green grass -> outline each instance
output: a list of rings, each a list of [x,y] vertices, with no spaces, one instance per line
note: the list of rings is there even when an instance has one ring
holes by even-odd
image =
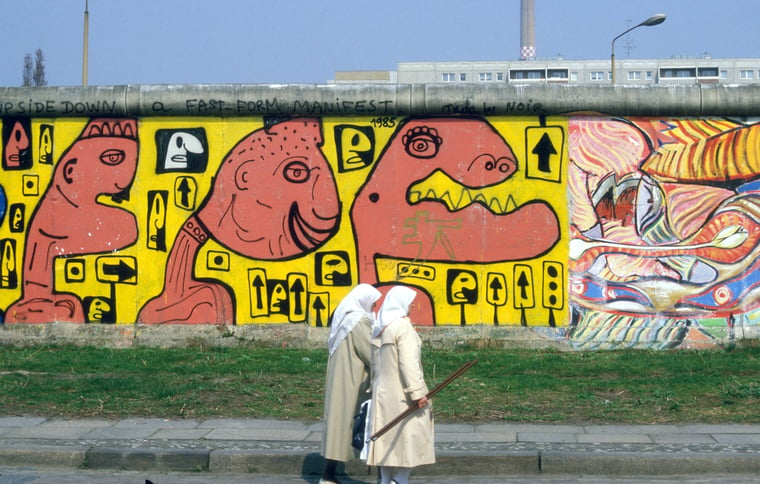
[[[433,399],[438,422],[487,422],[509,421],[565,423],[760,423],[760,344],[754,343],[726,350],[696,351],[640,351],[570,352],[461,347],[455,349],[426,347],[423,356],[427,382],[431,388],[466,362],[477,358],[480,362]],[[25,415],[114,418],[131,417],[190,418],[238,417],[317,420],[321,418],[327,350],[256,348],[115,349],[47,346],[32,348],[0,347],[0,415]]]

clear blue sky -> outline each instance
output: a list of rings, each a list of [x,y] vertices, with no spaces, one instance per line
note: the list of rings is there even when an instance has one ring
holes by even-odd
[[[513,60],[519,58],[520,30],[519,0],[89,0],[89,85],[192,83],[323,83],[333,78],[335,70],[394,70],[398,61]],[[760,57],[760,0],[535,0],[535,37],[538,57],[552,57],[561,54],[568,59],[609,59],[612,38],[657,12],[669,16],[660,26],[638,28],[615,44],[618,59],[711,55],[715,57]],[[0,87],[21,85],[24,54],[41,48],[45,56],[48,85],[79,85],[82,77],[83,17],[85,0],[0,0]]]

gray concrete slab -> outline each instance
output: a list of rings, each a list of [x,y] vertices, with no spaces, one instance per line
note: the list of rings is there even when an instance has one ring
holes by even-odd
[[[719,452],[706,454],[675,454],[647,452],[612,452],[608,453],[548,451],[541,453],[541,469],[543,473],[552,474],[562,473],[569,474],[617,476],[618,475],[628,476],[645,475],[650,476],[667,475],[694,475],[729,472],[742,473],[760,473],[760,454],[746,455]]]
[[[113,428],[138,428],[142,427],[165,428],[196,428],[199,426],[199,422],[195,420],[177,420],[153,418],[129,418],[110,423]]]
[[[42,428],[52,427],[63,428],[74,428],[78,427],[83,428],[96,428],[109,427],[114,425],[113,421],[97,419],[47,419],[43,422],[36,425]]]
[[[202,422],[202,427],[209,427],[217,429],[229,428],[240,429],[244,429],[248,428],[255,429],[297,430],[308,430],[308,424],[300,421],[257,419],[210,419]]]
[[[628,433],[623,434],[617,433],[610,432],[606,433],[585,433],[576,435],[577,442],[582,443],[652,443],[652,438],[648,435],[644,434]]]
[[[532,431],[517,432],[517,441],[520,442],[545,443],[555,442],[566,443],[577,443],[577,433],[556,432],[552,432],[548,429],[540,429],[543,431]]]
[[[760,445],[760,434],[738,433],[713,433],[712,436],[718,442],[722,444],[741,444]]]
[[[45,466],[67,468],[77,468],[82,465],[85,461],[87,446],[67,445],[36,445],[34,446],[0,446],[0,465],[7,466]]]
[[[296,430],[288,429],[264,428],[236,428],[228,427],[226,428],[215,428],[203,437],[207,440],[254,440],[277,441],[305,441],[311,433],[304,428]]]
[[[37,439],[78,439],[82,438],[89,433],[102,428],[100,427],[80,426],[64,425],[66,426],[46,425],[40,425],[28,427],[17,427],[4,433],[3,438],[30,439],[30,438]]]
[[[161,428],[150,435],[150,439],[163,440],[202,440],[213,430],[209,428]]]
[[[159,430],[152,426],[122,427],[111,426],[94,429],[80,437],[84,439],[102,439],[107,440],[130,439],[146,439]]]
[[[514,424],[504,424],[503,427],[505,431],[522,432],[537,432],[542,433],[546,432],[553,433],[561,433],[576,434],[585,432],[585,427],[582,425],[570,425],[560,424],[556,425],[544,424],[526,424],[516,423]]]
[[[678,426],[674,425],[616,425],[592,425],[584,426],[584,432],[591,434],[604,434],[608,433],[619,434],[646,434],[669,433],[673,433],[678,430]]]
[[[741,433],[760,434],[760,425],[756,424],[689,424],[677,426],[680,432],[687,432],[719,434],[737,434]]]
[[[451,442],[517,442],[517,433],[513,432],[469,432],[465,433],[447,432],[436,432],[435,437],[435,441],[440,443]]]
[[[713,438],[711,434],[691,433],[680,433],[676,432],[672,433],[658,432],[649,434],[653,442],[663,444],[714,444],[718,442]]]
[[[34,417],[12,416],[6,417],[0,417],[0,427],[25,427],[37,425],[47,420],[46,418],[42,417]]]
[[[171,449],[140,449],[106,448],[95,447],[88,450],[86,456],[88,469],[111,469],[140,470],[159,469],[167,471],[201,471],[208,470],[210,450],[185,449],[181,450]]]
[[[439,433],[471,433],[477,430],[475,425],[465,424],[435,424],[435,431],[436,435]]]

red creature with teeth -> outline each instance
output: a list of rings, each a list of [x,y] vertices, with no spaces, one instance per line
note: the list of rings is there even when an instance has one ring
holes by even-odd
[[[330,168],[320,149],[323,141],[319,119],[290,119],[256,131],[241,140],[225,157],[216,175],[212,189],[197,212],[186,220],[175,241],[168,260],[163,292],[145,305],[138,315],[138,323],[210,324],[231,324],[235,322],[234,307],[230,291],[218,281],[197,280],[192,273],[199,248],[211,237],[230,250],[246,257],[268,260],[283,260],[314,251],[337,232],[340,209],[335,181]]]
[[[425,118],[411,119],[399,126],[355,200],[351,213],[356,234],[360,281],[368,283],[385,283],[394,281],[378,281],[377,260],[383,258],[420,262],[455,262],[490,263],[534,258],[548,252],[559,241],[560,231],[557,215],[548,203],[520,190],[521,173],[518,158],[504,139],[484,118]],[[415,320],[434,321],[428,296],[417,298],[421,305],[415,309]],[[411,279],[402,279],[402,283],[413,283]]]

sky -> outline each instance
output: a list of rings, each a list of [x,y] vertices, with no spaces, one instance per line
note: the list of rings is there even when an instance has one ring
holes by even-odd
[[[520,0],[128,0],[89,0],[88,85],[219,83],[326,83],[342,70],[395,70],[398,62],[518,60],[520,53]],[[667,21],[655,27],[640,27],[615,42],[616,58],[669,58],[673,56],[760,57],[760,0],[534,0],[536,53],[538,58],[609,59],[612,38],[657,13],[667,14]],[[43,50],[48,86],[69,86],[82,84],[85,0],[0,0],[0,86],[21,86],[24,55]]]

